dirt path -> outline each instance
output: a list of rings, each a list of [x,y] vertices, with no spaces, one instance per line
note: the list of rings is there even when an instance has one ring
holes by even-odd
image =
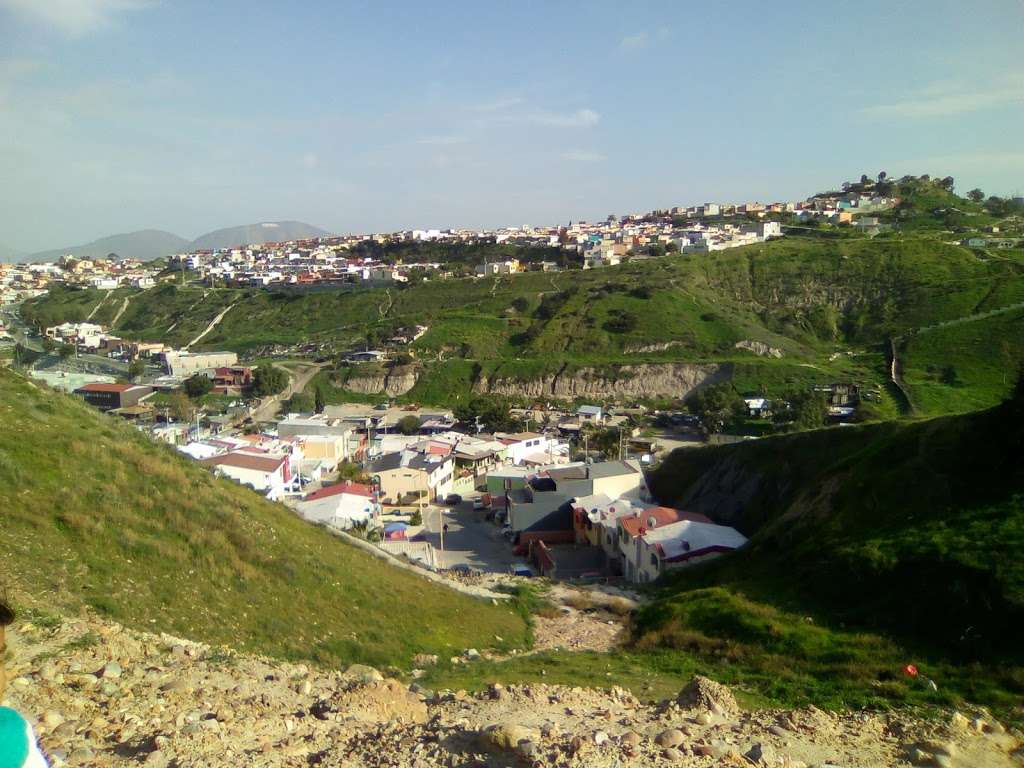
[[[117,323],[123,314],[126,310],[129,304],[131,297],[125,297],[120,307],[114,317],[111,321],[109,327],[112,329],[116,327]]]
[[[236,302],[231,304],[219,313],[201,333],[184,346],[184,349],[187,350],[192,346],[196,344],[213,330],[221,321],[224,317],[238,302]]]
[[[393,300],[389,288],[385,288],[386,308],[383,302],[378,306],[378,313],[381,320],[383,320],[390,312],[393,306]]]
[[[98,310],[102,307],[110,296],[112,291],[107,291],[100,300],[93,308],[87,317],[86,316],[85,322],[90,322],[95,315]],[[113,324],[110,325],[113,327]]]
[[[252,417],[255,421],[268,421],[276,417],[281,404],[294,394],[302,392],[314,376],[324,367],[327,363],[312,363],[307,365],[296,366],[294,371],[279,365],[274,366],[287,372],[290,378],[288,386],[280,394],[269,397],[254,410]]]

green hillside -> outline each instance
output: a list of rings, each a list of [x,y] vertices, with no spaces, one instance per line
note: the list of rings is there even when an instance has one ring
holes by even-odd
[[[934,415],[993,405],[1009,391],[966,357],[955,365],[958,378],[935,376],[936,359],[912,340],[919,330],[1024,303],[1024,257],[1018,247],[994,254],[956,246],[964,226],[946,222],[944,211],[956,206],[976,226],[996,221],[981,205],[958,197],[934,183],[915,180],[898,185],[905,201],[889,216],[901,229],[872,239],[842,228],[792,229],[784,239],[699,256],[673,255],[589,271],[535,272],[497,278],[436,280],[380,289],[335,290],[302,294],[218,288],[168,282],[142,292],[124,289],[105,299],[100,291],[57,289],[23,307],[26,318],[43,326],[85,317],[102,301],[93,320],[110,323],[130,296],[114,330],[118,335],[185,345],[225,308],[235,305],[199,346],[230,349],[256,357],[301,351],[330,354],[387,341],[398,328],[420,323],[430,328],[412,347],[421,362],[422,378],[408,398],[445,405],[467,395],[482,375],[524,379],[569,366],[659,362],[736,363],[737,388],[780,396],[805,383],[849,379],[878,388],[887,380],[886,353],[890,337],[910,340],[903,365],[908,387],[922,391],[911,399],[919,415]],[[1024,329],[1019,315],[1006,315],[989,326],[996,335],[986,341],[1007,361],[1024,358]],[[760,357],[735,345],[752,340],[782,352],[782,361]],[[342,385],[346,372],[318,381],[332,401],[351,396],[343,387],[330,391],[330,379]],[[986,382],[973,392],[974,380]]]
[[[102,416],[75,399],[44,390],[8,370],[0,369],[0,577],[23,606],[45,612],[73,612],[86,605],[130,626],[287,657],[337,664],[355,661],[402,665],[421,650],[448,655],[468,647],[495,647],[497,634],[509,645],[526,642],[526,626],[518,613],[452,592],[406,571],[389,567],[242,487],[216,478],[169,447],[155,443],[114,418]]]
[[[1019,556],[1024,543],[1024,379],[1013,399],[987,411],[904,424],[892,423],[822,430],[739,445],[674,453],[650,478],[652,490],[662,502],[704,512],[753,536],[749,548],[720,562],[674,577],[640,618],[641,645],[688,648],[691,643],[728,644],[756,643],[798,616],[814,616],[815,627],[886,633],[915,658],[928,660],[951,680],[973,674],[969,695],[996,695],[985,688],[1024,694],[1024,654],[1016,636],[1024,621],[1024,567]],[[855,654],[846,659],[852,664],[866,663]],[[783,651],[777,636],[768,646]]]

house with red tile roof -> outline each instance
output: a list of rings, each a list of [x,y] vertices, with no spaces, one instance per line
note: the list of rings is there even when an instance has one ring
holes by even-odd
[[[642,510],[636,515],[618,518],[619,550],[621,571],[627,579],[636,583],[646,583],[657,579],[668,570],[697,563],[743,546],[748,540],[734,528],[716,524],[702,514],[660,507]]]

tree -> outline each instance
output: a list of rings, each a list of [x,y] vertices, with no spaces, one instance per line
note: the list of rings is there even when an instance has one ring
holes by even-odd
[[[310,413],[314,411],[315,407],[315,402],[313,396],[305,393],[295,393],[288,399],[286,408],[289,412],[300,413]]]
[[[314,409],[316,413],[323,413],[325,408],[325,401],[323,391],[321,387],[317,386],[314,392]]]
[[[665,244],[658,242],[651,244],[648,248],[648,254],[653,257],[659,258],[665,256],[666,250]]]
[[[827,401],[823,393],[811,391],[802,391],[791,394],[786,398],[790,404],[791,428],[797,431],[815,429],[825,426],[828,416],[828,406]]]
[[[972,201],[976,203],[979,203],[985,199],[985,195],[980,188],[975,188],[967,193],[967,197]]]
[[[128,374],[130,379],[135,380],[145,372],[145,366],[141,359],[135,359],[128,365]]]
[[[665,248],[667,253],[675,253],[679,251],[679,244],[675,241],[671,241],[666,244]]]
[[[942,188],[949,192],[953,192],[955,185],[955,179],[951,176],[948,176],[939,181],[939,183]]]
[[[212,382],[207,376],[198,373],[185,380],[183,384],[183,389],[186,395],[192,399],[196,399],[210,392],[213,386]]]
[[[529,301],[525,297],[519,296],[512,300],[511,306],[517,313],[524,313],[529,307]]]
[[[885,181],[888,175],[886,171],[880,171],[877,176],[877,180],[880,184],[881,183]]]
[[[182,390],[177,390],[171,394],[169,401],[169,406],[170,412],[173,418],[179,421],[190,421],[194,415],[195,409],[192,402],[186,394]]]
[[[865,185],[869,183],[870,179],[869,178],[866,174],[862,174],[861,178],[860,179],[860,183],[861,185]]]
[[[69,344],[61,344],[57,351],[60,357],[64,360],[74,355],[76,350],[76,346]]]
[[[399,420],[396,427],[401,434],[406,435],[415,435],[420,431],[421,423],[418,417],[410,414]]]
[[[279,394],[287,388],[289,379],[288,375],[285,371],[270,364],[266,364],[258,367],[255,372],[253,380],[253,394],[260,397]]]
[[[474,426],[478,418],[482,428],[492,431],[514,431],[519,428],[519,424],[510,414],[510,405],[506,399],[490,396],[479,396],[456,406],[454,413],[457,419],[467,425]]]
[[[730,384],[724,382],[700,389],[689,397],[685,403],[689,411],[699,417],[706,428],[711,432],[720,432],[730,423],[743,417],[746,413],[746,404]]]

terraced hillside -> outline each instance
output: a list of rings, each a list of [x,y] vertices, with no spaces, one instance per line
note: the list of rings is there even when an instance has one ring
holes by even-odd
[[[102,416],[75,399],[45,390],[8,370],[0,369],[0,582],[8,586],[21,605],[45,612],[73,613],[85,605],[127,625],[149,631],[163,631],[291,659],[310,659],[328,664],[356,661],[404,666],[415,653],[429,651],[448,655],[466,648],[525,643],[526,627],[518,612],[458,594],[408,572],[391,568],[244,488],[214,477],[167,446],[157,444],[115,419]]]
[[[411,347],[416,363],[402,372],[402,382],[385,383],[388,394],[432,404],[451,404],[486,391],[522,398],[658,399],[681,396],[707,379],[732,378],[737,389],[779,396],[810,383],[850,380],[877,388],[889,380],[889,341],[894,338],[911,405],[918,414],[932,415],[994,405],[1011,387],[999,370],[1024,360],[1024,327],[1013,307],[1024,306],[1024,253],[1020,249],[969,249],[955,243],[989,225],[1019,232],[1019,217],[954,195],[946,182],[923,177],[889,184],[901,204],[878,217],[898,228],[870,240],[843,226],[795,224],[781,240],[698,256],[669,255],[597,270],[441,280],[382,288],[289,293],[203,287],[174,278],[145,291],[56,290],[24,306],[25,317],[41,326],[91,317],[124,337],[163,341],[180,346],[195,339],[224,313],[196,348],[228,348],[256,357],[288,353],[331,354],[386,342],[400,328],[423,324],[429,328]],[[342,369],[326,372],[314,382],[328,401],[384,398],[365,381],[380,372]],[[375,257],[414,260],[472,259],[472,250],[398,244],[390,252],[381,245],[369,250]],[[644,364],[704,366],[700,368],[622,368]],[[892,402],[882,412],[896,412]]]

